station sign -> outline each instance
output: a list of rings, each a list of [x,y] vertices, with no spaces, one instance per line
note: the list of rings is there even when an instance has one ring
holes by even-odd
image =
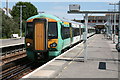
[[[69,7],[69,11],[80,11],[80,5],[78,4],[70,4]]]

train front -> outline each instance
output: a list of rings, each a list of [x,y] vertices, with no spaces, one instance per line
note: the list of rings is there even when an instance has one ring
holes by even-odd
[[[27,21],[26,32],[25,42],[26,48],[27,57],[31,60],[34,61],[38,61],[47,60],[49,56],[49,54],[48,54],[50,49],[55,49],[57,48],[58,38],[57,23],[55,20],[46,18],[33,18],[31,19],[30,19]]]

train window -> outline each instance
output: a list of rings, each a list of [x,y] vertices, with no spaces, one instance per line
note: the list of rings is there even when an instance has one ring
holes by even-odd
[[[62,37],[62,39],[65,39],[70,37],[70,28],[68,27],[64,27],[64,25],[62,25],[61,33]]]
[[[85,32],[84,28],[81,28],[81,34],[83,34],[84,30]]]
[[[31,22],[27,22],[27,26],[26,33],[26,37],[29,38],[33,39],[33,35],[32,37],[33,33],[33,23]]]
[[[73,36],[79,36],[80,34],[79,28],[73,28]]]
[[[57,22],[48,22],[48,39],[54,39],[58,38],[58,31],[57,26]]]

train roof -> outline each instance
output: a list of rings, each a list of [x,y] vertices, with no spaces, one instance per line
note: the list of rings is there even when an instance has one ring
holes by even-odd
[[[62,18],[58,17],[62,20],[60,21],[72,23],[74,24],[78,24],[81,25],[82,23],[69,20]]]
[[[81,25],[81,28],[85,28],[85,25],[82,23],[77,22],[69,20],[62,18],[59,17],[55,15],[45,14],[40,14],[33,16],[27,19],[27,21],[31,19],[38,18],[44,17],[43,18],[45,17],[53,19],[57,21],[66,22],[70,23],[75,24]],[[88,25],[88,28],[91,28],[89,27],[94,28],[92,27]]]
[[[31,19],[43,17],[45,17],[53,19],[57,21],[67,22],[75,24],[77,24],[81,25],[82,23],[77,22],[69,20],[62,18],[59,17],[54,15],[46,14],[40,14],[33,16],[27,19],[27,21]]]
[[[58,17],[48,14],[39,14],[34,16],[33,16],[27,19],[27,21],[31,19],[38,18],[44,17],[43,18],[45,17],[53,19],[57,21],[61,21]]]

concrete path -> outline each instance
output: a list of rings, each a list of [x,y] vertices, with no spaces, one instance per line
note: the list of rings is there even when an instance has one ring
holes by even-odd
[[[112,44],[112,41],[110,40],[105,39],[103,35],[99,34],[96,35],[88,40],[87,57],[88,58],[87,62],[81,62],[82,60],[83,55],[83,51],[81,51],[81,55],[80,53],[77,57],[76,56],[74,60],[68,63],[65,68],[61,71],[57,77],[58,78],[118,78],[118,53],[115,48],[115,44]],[[105,62],[106,64],[106,69],[99,69],[99,63],[101,62]]]

